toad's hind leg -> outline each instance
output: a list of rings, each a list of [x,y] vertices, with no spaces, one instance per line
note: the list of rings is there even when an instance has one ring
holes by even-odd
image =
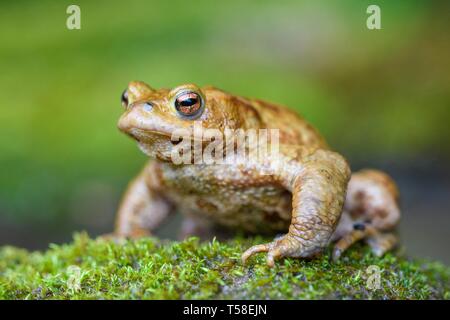
[[[333,238],[338,240],[334,248],[332,255],[333,260],[338,260],[342,253],[357,241],[364,240],[371,246],[372,250],[377,256],[381,256],[387,251],[392,249],[397,244],[397,237],[389,232],[398,224],[400,217],[400,212],[398,202],[398,190],[393,180],[383,172],[372,170],[363,170],[352,175],[351,179],[348,186],[343,216],[347,217],[347,219],[341,219]]]

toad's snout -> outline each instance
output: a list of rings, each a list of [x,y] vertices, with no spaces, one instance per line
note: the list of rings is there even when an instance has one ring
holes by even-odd
[[[131,133],[133,126],[133,122],[131,118],[130,116],[129,118],[129,113],[128,111],[122,115],[119,119],[117,126],[120,131],[127,134],[132,135]]]
[[[137,140],[143,142],[153,139],[155,135],[170,136],[174,129],[172,125],[166,123],[164,118],[159,111],[156,105],[151,102],[145,101],[138,101],[134,103],[130,103],[126,110],[119,119],[117,125],[119,130]]]

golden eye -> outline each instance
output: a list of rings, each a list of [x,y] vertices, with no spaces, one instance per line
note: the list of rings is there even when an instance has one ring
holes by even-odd
[[[201,113],[203,105],[203,101],[200,95],[194,92],[184,92],[177,96],[175,100],[175,108],[179,114],[185,117],[192,118],[197,116]]]

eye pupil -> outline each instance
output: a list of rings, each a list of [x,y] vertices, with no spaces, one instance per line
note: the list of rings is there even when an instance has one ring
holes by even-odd
[[[183,115],[181,116],[192,117],[198,115],[201,110],[202,106],[202,101],[200,97],[197,93],[192,92],[188,92],[182,94],[176,98],[175,103],[175,107],[179,114]]]
[[[198,99],[194,98],[188,98],[184,100],[179,103],[183,106],[191,106],[197,103],[198,101]]]

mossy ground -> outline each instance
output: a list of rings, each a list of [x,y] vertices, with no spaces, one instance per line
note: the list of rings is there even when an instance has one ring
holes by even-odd
[[[91,239],[85,234],[77,234],[71,244],[53,245],[45,252],[32,252],[10,247],[0,248],[0,298],[5,299],[220,299],[224,298],[243,299],[443,299],[450,299],[450,269],[438,263],[408,259],[397,253],[391,253],[380,259],[373,256],[365,246],[358,245],[347,253],[339,263],[330,263],[328,251],[319,258],[311,260],[287,259],[279,261],[273,269],[266,267],[264,255],[259,255],[244,267],[240,261],[240,255],[249,245],[266,240],[260,239],[201,242],[194,238],[181,242],[167,242],[154,239],[144,239],[121,244]],[[367,285],[370,275],[366,269],[373,264],[380,269],[380,289],[370,290]]]

